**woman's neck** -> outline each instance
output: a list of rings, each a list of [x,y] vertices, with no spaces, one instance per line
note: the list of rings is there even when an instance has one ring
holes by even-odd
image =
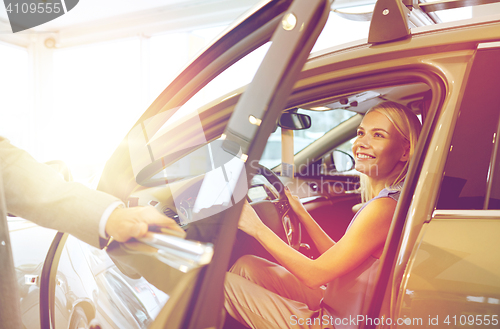
[[[372,198],[376,196],[385,188],[386,188],[386,181],[384,180],[378,180],[370,179],[370,184],[372,192],[373,193]]]
[[[372,190],[373,195],[371,196],[372,198],[376,196],[385,188],[392,185],[395,181],[397,178],[399,174],[403,170],[404,164],[400,163],[402,164],[398,164],[396,168],[392,172],[392,174],[382,177],[376,176],[370,177],[372,176],[368,176],[368,180],[371,187],[371,192]]]
[[[372,198],[376,196],[385,188],[392,186],[392,183],[395,181],[396,177],[392,177],[385,179],[378,179],[370,177],[368,177],[369,183],[371,187],[372,194],[374,194],[370,197]]]

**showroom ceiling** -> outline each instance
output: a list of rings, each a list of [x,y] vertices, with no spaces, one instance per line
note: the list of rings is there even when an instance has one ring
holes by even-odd
[[[26,47],[33,43],[34,35],[39,39],[41,34],[43,38],[53,38],[56,42],[57,47],[64,47],[138,35],[147,36],[156,33],[183,31],[214,26],[224,24],[228,24],[250,8],[260,2],[259,0],[119,0],[79,0],[78,4],[66,14],[46,23],[28,30],[12,34],[5,6],[0,5],[0,41]],[[369,4],[373,4],[376,0],[336,0],[331,8],[343,8]]]
[[[176,10],[180,8],[195,7],[201,4],[211,4],[215,10],[225,10],[227,1],[215,0],[149,0],[145,1],[137,0],[80,0],[75,8],[64,15],[54,20],[34,28],[35,31],[59,31],[66,28],[70,28],[75,26],[88,24],[93,22],[105,20],[116,20],[129,14],[139,13],[143,15],[149,12]],[[250,1],[245,0],[232,2],[240,3],[241,7],[248,7],[258,2],[258,0],[252,0]],[[0,19],[3,23],[8,21],[7,14],[4,6],[0,6]]]
[[[54,20],[28,30],[12,34],[5,6],[0,5],[0,40],[23,46],[29,45],[29,35],[42,34],[55,38],[61,47],[105,39],[124,37],[134,34],[141,34],[146,35],[159,32],[180,31],[191,28],[193,24],[199,28],[229,23],[260,1],[257,0],[146,0],[80,0],[72,10]]]

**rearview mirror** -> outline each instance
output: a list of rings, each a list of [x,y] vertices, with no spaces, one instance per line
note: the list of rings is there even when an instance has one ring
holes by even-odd
[[[296,130],[300,130],[307,129],[311,127],[311,117],[308,115],[297,113],[284,112],[278,121],[278,125],[283,129]]]

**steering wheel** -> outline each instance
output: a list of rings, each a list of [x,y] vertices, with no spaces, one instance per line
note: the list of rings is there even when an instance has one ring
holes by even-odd
[[[300,246],[301,238],[301,231],[300,222],[297,216],[289,204],[288,199],[285,193],[285,186],[274,172],[267,168],[259,164],[257,173],[263,176],[279,193],[279,199],[270,201],[269,200],[253,203],[252,206],[256,211],[265,224],[269,227],[279,236],[292,247],[298,250]],[[269,203],[273,204],[275,211],[265,207],[263,204],[269,204]]]

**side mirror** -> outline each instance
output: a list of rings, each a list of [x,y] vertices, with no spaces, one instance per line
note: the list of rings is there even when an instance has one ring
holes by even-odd
[[[349,154],[343,151],[335,149],[332,153],[333,160],[333,164],[337,172],[345,172],[354,169],[355,165],[355,162],[353,157]]]
[[[298,113],[284,112],[278,121],[278,125],[282,128],[292,130],[300,130],[307,129],[311,127],[311,117],[308,115]]]
[[[335,172],[346,172],[350,170],[354,169],[355,164],[354,159],[351,155],[341,150],[336,149],[324,156],[322,160],[322,168],[321,170],[322,174],[327,174]]]

